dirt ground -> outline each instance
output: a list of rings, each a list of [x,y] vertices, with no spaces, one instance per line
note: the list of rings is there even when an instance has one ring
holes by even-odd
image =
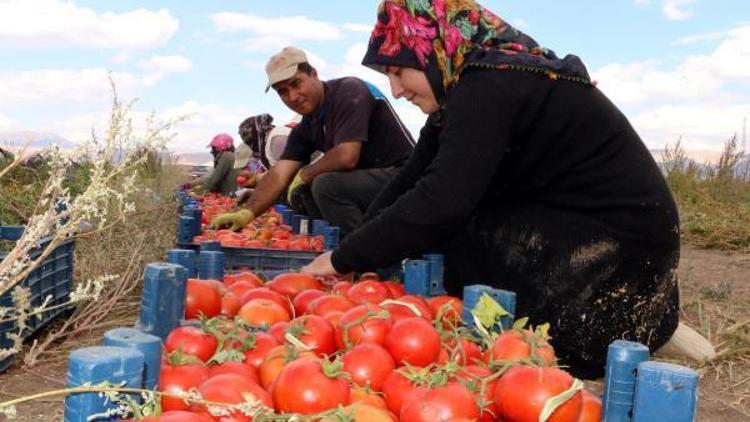
[[[682,304],[682,320],[707,335],[715,346],[719,355],[712,363],[700,365],[694,362],[678,361],[673,362],[690,366],[698,370],[701,375],[697,420],[710,422],[750,420],[750,256],[695,249],[687,246],[683,248],[680,269]],[[66,365],[63,355],[59,361],[46,363],[29,370],[21,368],[19,363],[0,376],[0,402],[45,391],[55,390],[64,386]],[[62,398],[47,398],[18,406],[18,421],[55,421],[62,420],[64,405]],[[602,382],[587,382],[587,388],[600,393]],[[91,333],[92,344],[102,337],[97,333]]]

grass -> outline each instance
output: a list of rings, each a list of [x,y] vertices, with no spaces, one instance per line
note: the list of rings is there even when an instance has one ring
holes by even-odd
[[[699,247],[750,253],[750,159],[738,148],[736,136],[725,143],[720,161],[716,164],[700,164],[688,158],[679,141],[672,146],[667,146],[663,159],[663,166],[667,181],[675,197],[681,217],[681,230],[683,241]]]

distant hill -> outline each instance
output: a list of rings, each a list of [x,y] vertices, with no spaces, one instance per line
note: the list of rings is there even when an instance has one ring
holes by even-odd
[[[26,146],[33,148],[40,148],[55,144],[62,148],[68,148],[74,145],[72,142],[54,133],[49,132],[31,131],[11,131],[7,132],[0,132],[0,146],[4,145],[19,148]]]

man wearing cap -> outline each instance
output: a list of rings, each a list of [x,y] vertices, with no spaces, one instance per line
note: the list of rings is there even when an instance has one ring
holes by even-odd
[[[313,218],[323,218],[333,225],[339,226],[343,236],[356,228],[369,205],[381,189],[395,176],[414,148],[414,141],[382,93],[374,86],[358,78],[352,77],[321,81],[302,50],[288,46],[270,59],[266,66],[268,81],[266,91],[273,87],[286,106],[304,118],[291,132],[281,158],[262,179],[243,211],[218,216],[211,224],[215,227],[228,227],[237,231],[274,203],[287,187],[287,200],[296,210]],[[325,153],[319,160],[311,162],[311,157],[316,150]]]

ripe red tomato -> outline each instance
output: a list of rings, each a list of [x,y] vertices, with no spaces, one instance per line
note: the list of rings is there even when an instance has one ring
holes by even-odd
[[[352,419],[343,419],[355,422],[396,422],[398,419],[390,412],[388,410],[372,404],[359,402],[359,403],[353,401],[351,405],[342,408],[343,413]],[[342,419],[336,416],[328,416],[318,421],[321,422],[340,422]]]
[[[532,357],[532,351],[531,342],[535,341],[532,333],[527,330],[522,331],[516,330],[511,330],[504,332],[497,337],[487,352],[487,358],[496,361],[516,361],[528,359]],[[555,364],[556,358],[552,346],[540,338],[536,340],[536,347],[534,358],[540,360],[539,363],[545,366],[551,366]]]
[[[284,332],[291,334],[307,346],[311,348],[313,352],[320,356],[329,355],[333,354],[337,349],[335,339],[335,334],[333,326],[325,319],[317,315],[304,315],[290,322]]]
[[[535,422],[539,420],[539,416],[546,401],[550,398],[558,395],[570,388],[574,380],[570,374],[556,367],[533,368],[526,366],[516,366],[509,369],[497,382],[495,393],[495,404],[497,408],[498,415],[501,419],[515,422]],[[548,420],[550,422],[577,422],[582,408],[582,395],[580,391],[554,411]]]
[[[414,422],[426,422],[456,420],[476,420],[480,414],[479,408],[473,397],[472,392],[463,385],[457,382],[448,382],[446,385],[430,389],[422,389],[407,396],[403,404],[400,414],[400,420]]]
[[[168,354],[181,349],[183,354],[194,356],[204,362],[211,358],[215,352],[218,344],[217,339],[213,336],[203,332],[200,328],[188,326],[184,326],[173,329],[165,340],[165,349]]]
[[[353,284],[349,281],[337,281],[331,288],[331,293],[343,296],[346,296],[346,294]]]
[[[354,347],[342,356],[343,370],[351,375],[351,381],[356,384],[364,387],[368,382],[371,389],[377,391],[381,391],[383,382],[388,375],[395,367],[395,362],[392,357],[385,348],[377,344],[371,343],[363,343]]]
[[[221,314],[230,317],[234,317],[240,309],[241,305],[239,298],[232,292],[228,292],[222,296],[221,303]]]
[[[482,351],[479,345],[465,338],[461,338],[458,342],[452,338],[445,342],[444,349],[447,348],[448,356],[448,360],[456,362],[460,365],[464,366],[467,365],[472,365],[482,361],[483,357]]]
[[[289,363],[296,360],[309,358],[318,359],[314,353],[293,348],[286,345],[279,345],[270,350],[264,358],[259,367],[259,378],[263,387],[270,391],[273,383],[283,368]]]
[[[241,299],[246,292],[259,288],[260,288],[253,283],[247,281],[239,280],[230,285],[229,288],[237,297]]]
[[[203,400],[216,403],[235,404],[246,402],[256,402],[258,406],[273,408],[273,403],[269,393],[257,384],[239,375],[233,374],[222,374],[209,378],[197,388]],[[238,421],[252,421],[250,417],[244,415],[237,410],[233,410],[229,413]],[[204,405],[192,404],[191,410],[199,412],[207,411]]]
[[[389,311],[394,322],[404,318],[408,318],[418,316],[428,321],[432,321],[433,317],[432,311],[426,301],[422,298],[418,296],[405,295],[397,299],[396,303],[392,302],[383,305],[383,307]],[[418,314],[417,314],[410,308],[413,307],[417,310]],[[401,302],[412,306],[406,306],[397,302]]]
[[[219,314],[221,310],[221,295],[214,285],[203,280],[192,278],[188,278],[186,288],[185,319],[197,319],[202,314],[210,318]]]
[[[255,383],[259,383],[257,368],[243,362],[226,362],[209,367],[209,378],[217,375],[229,373],[239,375]]]
[[[497,380],[487,383],[482,392],[482,380],[494,375],[492,371],[484,366],[474,365],[469,365],[462,368],[458,371],[453,379],[459,381],[469,389],[474,396],[475,402],[483,402],[485,406],[478,420],[482,422],[490,422],[495,421],[496,407],[494,404],[494,398]]]
[[[368,303],[376,305],[391,297],[390,296],[389,290],[378,281],[374,280],[366,280],[354,284],[349,289],[346,294],[349,299],[355,303],[360,304]]]
[[[355,306],[355,304],[345,297],[336,295],[325,295],[312,301],[308,306],[307,313],[310,314],[314,314],[325,317],[329,313],[335,311],[346,312]]]
[[[266,332],[270,335],[274,337],[279,344],[282,344],[286,342],[285,337],[284,339],[286,328],[290,322],[286,321],[279,321],[270,326]]]
[[[392,281],[385,281],[380,284],[386,287],[389,291],[391,298],[397,299],[407,294],[404,285],[400,283]]]
[[[352,386],[350,392],[350,404],[360,403],[373,406],[387,410],[387,405],[384,398],[380,393],[365,387]]]
[[[602,403],[600,399],[588,391],[586,390],[582,390],[582,398],[583,400],[581,413],[577,422],[599,422],[601,419],[602,407]]]
[[[367,342],[380,344],[384,343],[386,336],[392,325],[392,321],[387,312],[380,306],[369,304],[358,305],[344,313],[336,326],[336,342],[338,349],[346,350],[358,344]]]
[[[272,300],[281,306],[290,316],[294,315],[294,311],[290,301],[287,297],[266,287],[250,289],[240,296],[240,301],[243,305],[249,301],[255,299],[259,299],[259,298]]]
[[[243,305],[238,312],[238,316],[244,320],[248,325],[260,327],[265,326],[269,326],[280,321],[290,321],[290,316],[286,310],[281,307],[277,302],[269,299],[257,298],[259,299],[253,299]]]
[[[349,384],[345,378],[331,378],[324,373],[323,364],[320,360],[306,359],[298,359],[288,364],[278,375],[273,391],[273,400],[279,412],[298,413],[307,415],[321,412],[348,404],[350,392]]]
[[[254,343],[252,347],[243,353],[245,357],[244,362],[258,368],[265,357],[270,350],[279,345],[276,339],[272,336],[263,332],[258,332],[253,334],[254,338]]]
[[[157,422],[212,422],[214,419],[208,416],[186,411],[166,411],[157,417],[153,416],[145,417],[147,418],[138,419],[138,422],[150,422],[148,421]]]
[[[191,388],[196,388],[209,377],[209,369],[201,364],[193,364],[178,366],[169,365],[164,362],[160,370],[159,379],[159,391],[170,394],[177,395],[187,393]],[[175,410],[186,410],[190,407],[184,400],[178,397],[174,397],[162,396],[161,401],[162,410],[166,411]]]
[[[440,336],[432,324],[422,318],[416,317],[402,319],[395,323],[388,333],[385,339],[384,346],[393,357],[398,367],[407,363],[416,366],[426,366],[437,361],[441,348]]]
[[[450,296],[444,295],[442,296],[437,296],[427,299],[428,304],[430,307],[433,314],[436,318],[442,312],[443,326],[458,326],[461,320],[461,314],[463,306],[461,299]]]
[[[312,276],[307,274],[299,273],[284,273],[276,276],[270,282],[266,283],[266,286],[292,299],[299,293],[308,289],[312,289],[321,290],[323,287],[322,283]]]
[[[406,376],[401,371],[412,377],[420,368],[414,367],[410,370],[406,368],[399,368],[392,371],[387,375],[383,382],[382,389],[388,409],[395,414],[399,416],[405,397],[419,388]]]
[[[302,315],[306,312],[309,305],[312,301],[318,298],[326,295],[325,291],[313,289],[308,289],[303,291],[296,295],[292,303],[295,311],[295,315]]]
[[[262,279],[254,273],[246,271],[236,273],[232,274],[225,274],[223,280],[226,285],[230,286],[234,283],[239,281],[243,281],[252,284],[256,287],[261,287],[264,283]]]

